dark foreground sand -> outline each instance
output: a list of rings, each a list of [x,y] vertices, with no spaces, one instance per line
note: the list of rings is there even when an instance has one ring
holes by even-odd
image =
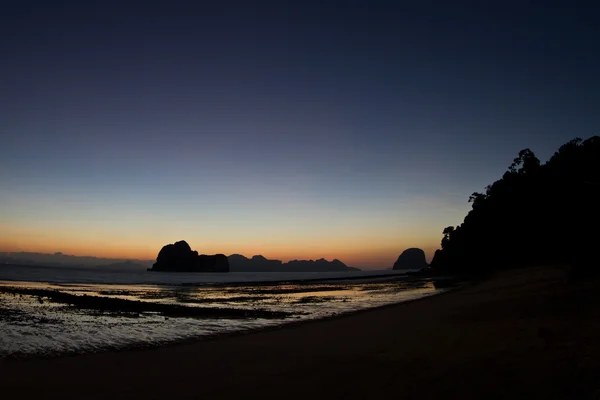
[[[494,398],[585,399],[600,398],[600,281],[566,284],[562,269],[546,267],[504,272],[489,280],[460,290],[431,298],[331,319],[265,331],[161,348],[85,355],[45,360],[0,360],[0,396],[44,399],[129,398],[377,398]]]

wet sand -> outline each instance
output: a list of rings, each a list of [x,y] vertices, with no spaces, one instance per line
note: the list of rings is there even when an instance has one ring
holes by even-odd
[[[590,399],[600,395],[600,280],[567,284],[562,268],[545,267],[503,272],[486,281],[442,295],[339,317],[268,330],[152,349],[101,353],[42,360],[0,360],[0,393],[25,398],[97,399],[136,398],[237,398],[242,397],[283,398],[491,398]]]

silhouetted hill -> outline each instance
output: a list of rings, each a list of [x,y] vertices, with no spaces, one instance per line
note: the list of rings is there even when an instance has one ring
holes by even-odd
[[[260,255],[256,255],[251,258],[250,259],[242,255],[236,254],[228,256],[231,271],[236,272],[268,272],[281,271],[283,262],[280,260],[269,260]]]
[[[314,272],[337,271],[348,271],[357,269],[351,269],[337,259],[330,262],[324,259],[320,259],[315,261],[311,260],[295,260],[284,263],[280,260],[270,260],[261,255],[256,255],[249,259],[242,255],[236,254],[228,256],[230,265],[231,271],[238,272]]]
[[[522,150],[501,179],[486,187],[485,193],[473,193],[469,199],[473,206],[460,226],[444,228],[441,249],[437,250],[431,264],[435,270],[453,273],[475,273],[500,268],[545,263],[571,263],[581,271],[596,271],[597,257],[594,251],[599,239],[598,228],[600,221],[600,137],[595,136],[584,141],[578,138],[564,144],[543,166],[531,150]]]
[[[175,243],[165,245],[160,251],[157,257],[157,261],[150,270],[155,271],[188,272],[229,272],[229,265],[227,257],[223,254],[211,255],[199,255],[197,251],[193,251],[187,242],[182,240]]]
[[[393,266],[393,270],[418,269],[422,269],[428,267],[426,260],[425,252],[419,248],[410,248],[403,251],[396,261]]]

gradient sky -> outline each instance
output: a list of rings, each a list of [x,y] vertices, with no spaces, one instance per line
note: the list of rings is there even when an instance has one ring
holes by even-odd
[[[188,1],[137,2],[117,1],[8,1],[0,13],[0,250],[54,251],[82,255],[154,258],[162,245],[185,238],[198,252],[259,254],[278,259],[338,258],[352,266],[389,268],[406,247],[422,247],[430,259],[445,226],[459,224],[470,207],[467,197],[500,177],[521,149],[529,147],[545,162],[561,144],[577,136],[584,138],[600,133],[600,57],[599,12],[594,2],[514,1],[483,2],[417,1],[310,1]]]

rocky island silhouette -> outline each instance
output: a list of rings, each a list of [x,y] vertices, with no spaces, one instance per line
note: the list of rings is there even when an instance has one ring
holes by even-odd
[[[150,271],[192,272],[229,272],[229,263],[227,258],[224,254],[208,255],[199,255],[197,251],[193,251],[186,241],[182,240],[172,244],[168,244],[163,247],[158,254],[157,259]]]
[[[425,252],[419,248],[410,248],[403,251],[396,261],[393,266],[393,270],[407,270],[418,269],[418,270],[429,267],[426,260]]]
[[[199,255],[197,251],[193,250],[185,240],[181,240],[174,243],[165,245],[160,251],[154,264],[148,271],[191,272],[320,272],[343,271],[356,271],[360,269],[346,266],[342,261],[336,259],[329,261],[322,258],[317,260],[292,260],[285,263],[280,260],[271,260],[261,255],[256,255],[250,258],[236,253],[228,257],[223,254],[207,255],[203,254]]]

